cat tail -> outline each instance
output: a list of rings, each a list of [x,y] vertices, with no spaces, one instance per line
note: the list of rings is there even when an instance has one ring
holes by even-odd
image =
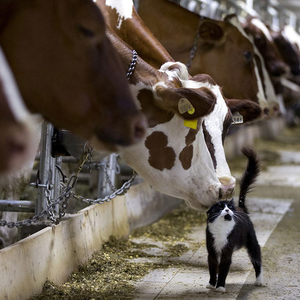
[[[240,183],[239,205],[239,207],[241,207],[245,213],[248,213],[248,210],[245,204],[245,202],[246,196],[250,189],[252,184],[255,182],[259,174],[260,170],[260,166],[258,157],[255,151],[250,147],[242,147],[241,151],[248,159],[248,163],[245,171],[242,176]]]

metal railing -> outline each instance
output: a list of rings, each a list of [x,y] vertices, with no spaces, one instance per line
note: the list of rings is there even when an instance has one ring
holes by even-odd
[[[38,158],[40,161],[36,182],[30,184],[33,188],[37,188],[37,197],[36,201],[31,200],[0,200],[0,211],[23,212],[31,212],[36,214],[32,218],[14,223],[0,220],[0,226],[17,227],[28,226],[32,224],[57,224],[64,215],[67,207],[69,198],[82,201],[88,204],[101,203],[110,201],[117,196],[126,193],[130,187],[134,179],[135,175],[119,189],[116,188],[117,177],[120,173],[120,168],[117,161],[118,155],[114,153],[100,161],[91,161],[92,148],[83,144],[79,144],[75,152],[83,152],[80,160],[68,157],[66,157],[66,161],[75,162],[79,164],[75,173],[68,180],[61,170],[63,156],[53,157],[51,153],[52,147],[53,126],[49,123],[45,121],[42,125],[42,129],[40,147],[40,154]],[[81,195],[77,195],[73,190],[78,180],[78,176],[80,172],[85,167],[90,170],[93,169],[98,171],[98,187],[96,199],[87,199]]]

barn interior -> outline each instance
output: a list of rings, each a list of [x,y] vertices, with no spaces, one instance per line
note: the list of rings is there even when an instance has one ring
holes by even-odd
[[[243,146],[252,147],[258,154],[260,161],[260,174],[250,190],[247,202],[250,217],[253,222],[261,249],[264,273],[264,282],[262,286],[254,286],[255,273],[246,251],[235,252],[226,282],[226,292],[219,292],[206,288],[209,277],[206,244],[206,210],[199,211],[189,207],[184,200],[161,193],[122,160],[118,153],[95,152],[86,140],[66,130],[59,130],[50,123],[44,120],[41,131],[41,142],[30,177],[19,199],[6,199],[3,191],[0,202],[0,229],[0,252],[0,299],[137,299],[300,299],[300,280],[298,274],[300,267],[300,240],[299,225],[300,203],[299,193],[300,171],[300,73],[294,76],[283,75],[284,88],[289,90],[286,102],[282,93],[277,94],[277,112],[252,122],[236,125],[232,124],[224,143],[224,151],[232,176],[237,179],[233,196],[237,204],[240,181],[248,160],[240,153]],[[215,20],[223,20],[227,15],[236,14],[242,25],[250,17],[259,18],[272,32],[279,32],[287,25],[297,34],[293,42],[299,53],[300,67],[300,0],[169,0],[198,15]],[[7,235],[6,229],[15,233],[14,237],[7,242],[1,236]],[[135,10],[139,13],[139,0],[134,0]],[[9,213],[17,213],[17,220],[9,218]],[[105,1],[113,6],[116,1]]]

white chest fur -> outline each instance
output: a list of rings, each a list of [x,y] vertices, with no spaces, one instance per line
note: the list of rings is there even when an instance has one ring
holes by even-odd
[[[220,216],[215,219],[214,222],[208,224],[208,228],[209,230],[213,236],[214,240],[214,247],[216,252],[219,253],[221,252],[224,246],[226,246],[227,242],[228,235],[230,234],[233,229],[235,225],[235,222],[233,218],[231,221],[227,221],[223,219],[225,218]]]

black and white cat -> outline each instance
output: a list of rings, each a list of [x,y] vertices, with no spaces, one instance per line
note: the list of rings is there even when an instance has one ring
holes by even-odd
[[[259,161],[257,156],[252,148],[243,148],[242,152],[248,159],[247,167],[241,179],[241,183],[239,199],[239,207],[235,208],[234,200],[216,202],[207,212],[206,244],[208,253],[208,259],[210,278],[207,288],[212,289],[216,288],[216,291],[225,292],[225,281],[230,267],[233,252],[244,246],[247,250],[251,261],[254,267],[256,275],[256,280],[255,285],[260,286],[263,284],[263,275],[261,257],[261,250],[257,240],[255,231],[252,223],[248,215],[248,211],[245,205],[245,199],[250,187],[255,181],[259,173]]]

